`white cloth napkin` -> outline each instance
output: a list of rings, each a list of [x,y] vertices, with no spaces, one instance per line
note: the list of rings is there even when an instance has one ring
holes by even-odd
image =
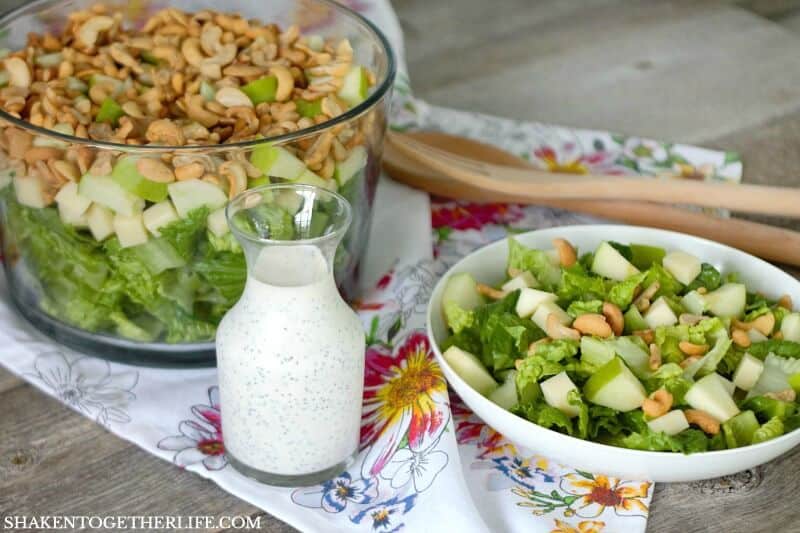
[[[442,532],[516,531],[564,533],[633,532],[644,531],[653,487],[650,482],[620,480],[575,470],[515,446],[480,421],[447,388],[422,331],[427,300],[434,283],[447,267],[469,251],[506,235],[508,231],[591,221],[586,217],[552,209],[430,201],[427,195],[383,178],[378,189],[368,255],[363,268],[364,291],[358,304],[368,336],[363,449],[354,466],[336,478],[316,487],[291,489],[270,488],[238,474],[226,461],[221,433],[216,369],[169,370],[128,366],[88,357],[58,345],[34,331],[12,308],[4,279],[0,285],[0,364],[80,413],[160,458],[210,479],[224,489],[304,531]],[[524,156],[545,169],[654,174],[737,181],[742,173],[740,161],[730,154],[595,131],[576,130],[496,118],[430,106],[412,98],[405,69],[402,32],[387,0],[346,0],[349,5],[376,23],[392,42],[400,65],[392,124],[399,129],[414,127],[445,130],[496,144]],[[413,392],[411,400],[386,400],[391,389]]]

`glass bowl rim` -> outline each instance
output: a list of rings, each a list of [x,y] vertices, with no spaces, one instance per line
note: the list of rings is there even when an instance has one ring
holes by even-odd
[[[352,223],[353,213],[353,207],[347,199],[337,192],[315,185],[295,183],[274,183],[264,185],[243,191],[229,201],[225,207],[225,217],[231,231],[237,238],[241,238],[249,242],[261,245],[282,246],[315,245],[341,239],[350,227]],[[344,219],[329,233],[317,237],[298,239],[282,240],[252,236],[240,230],[231,221],[234,214],[232,207],[244,201],[246,196],[271,191],[279,191],[281,190],[304,191],[312,192],[319,196],[326,195],[332,198],[344,208]]]
[[[253,148],[265,144],[285,144],[326,130],[359,117],[377,105],[389,91],[393,84],[396,73],[396,61],[392,47],[383,33],[374,23],[352,9],[332,0],[311,0],[325,5],[353,20],[370,34],[374,42],[379,43],[386,57],[387,67],[385,75],[374,91],[363,101],[354,107],[329,120],[313,126],[281,135],[231,143],[175,146],[165,145],[131,145],[113,142],[95,140],[61,133],[57,131],[37,126],[20,118],[17,118],[0,108],[0,122],[4,121],[36,135],[49,137],[71,144],[127,152],[159,153],[166,152],[194,153],[199,152],[213,152]],[[21,11],[34,9],[41,4],[64,2],[62,0],[35,0],[7,11],[0,13],[0,26],[12,24],[20,15]]]

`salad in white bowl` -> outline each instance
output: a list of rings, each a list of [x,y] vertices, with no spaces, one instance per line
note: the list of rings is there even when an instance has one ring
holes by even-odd
[[[514,237],[479,250],[456,265],[434,290],[429,317],[430,333],[449,382],[479,416],[514,441],[578,467],[626,476],[646,476],[662,480],[686,480],[725,474],[768,460],[800,440],[800,411],[796,396],[800,388],[800,316],[791,303],[798,300],[798,283],[785,273],[749,255],[708,241],[664,231],[620,226],[587,226],[550,229]],[[711,454],[729,458],[692,468]]]

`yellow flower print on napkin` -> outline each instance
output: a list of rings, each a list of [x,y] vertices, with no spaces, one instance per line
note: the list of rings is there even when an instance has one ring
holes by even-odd
[[[557,519],[555,519],[555,527],[551,531],[551,533],[601,533],[606,524],[601,521],[588,520],[579,522],[576,528],[568,523]]]

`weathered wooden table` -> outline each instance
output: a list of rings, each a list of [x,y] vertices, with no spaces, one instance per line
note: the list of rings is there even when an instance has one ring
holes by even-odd
[[[611,130],[738,151],[745,160],[745,181],[800,186],[800,2],[788,0],[698,1],[549,0],[455,1],[395,0],[395,5],[405,30],[412,81],[418,95],[438,104],[527,119]],[[0,516],[8,513],[34,515],[81,514],[134,515],[196,514],[211,515],[264,515],[261,522],[269,532],[292,531],[290,527],[220,490],[213,483],[164,463],[72,412],[0,368]],[[800,448],[775,462],[728,478],[697,483],[657,485],[649,525],[651,532],[800,532]],[[0,0],[0,7],[9,8],[20,0]]]

